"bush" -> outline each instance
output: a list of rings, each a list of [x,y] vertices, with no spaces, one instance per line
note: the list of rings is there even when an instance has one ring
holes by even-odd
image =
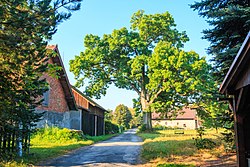
[[[233,133],[229,131],[226,131],[220,134],[224,135],[223,136],[222,141],[223,141],[226,152],[230,152],[235,151],[236,147],[235,142],[234,135]]]
[[[113,123],[109,121],[105,121],[105,134],[112,134],[119,133],[119,126],[115,124],[113,124]]]
[[[140,131],[138,132],[143,132],[147,131],[146,124],[141,124],[143,125],[139,126],[138,130]]]
[[[74,130],[72,130],[65,128],[62,129],[57,127],[47,127],[45,128],[41,128],[36,130],[35,133],[30,137],[34,140],[38,141],[49,141],[55,143],[72,142],[84,140],[85,137],[82,131]]]
[[[216,145],[216,143],[210,139],[206,139],[205,137],[205,139],[197,138],[195,140],[195,145],[197,148],[198,149],[213,149]]]
[[[166,126],[160,125],[158,124],[153,127],[155,130],[162,130],[166,129]]]

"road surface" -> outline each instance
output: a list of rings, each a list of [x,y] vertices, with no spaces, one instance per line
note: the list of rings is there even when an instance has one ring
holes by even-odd
[[[85,166],[90,167],[94,166],[103,167],[125,167],[132,166],[136,164],[140,163],[139,158],[142,142],[139,137],[135,135],[137,129],[131,129],[118,136],[112,138],[108,140],[101,142],[95,144],[90,146],[81,148],[71,153],[54,159],[44,164],[38,166],[72,166],[76,167]]]

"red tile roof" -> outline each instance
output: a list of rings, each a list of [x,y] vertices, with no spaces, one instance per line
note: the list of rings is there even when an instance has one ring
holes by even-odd
[[[175,117],[171,117],[170,118],[171,114],[168,114],[168,118],[163,114],[159,113],[152,113],[152,119],[170,119],[183,120],[195,120],[196,118],[196,110],[188,108],[183,108],[182,110],[178,111],[177,116]]]

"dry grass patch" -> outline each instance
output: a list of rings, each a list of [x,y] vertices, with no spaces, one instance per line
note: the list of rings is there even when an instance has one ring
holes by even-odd
[[[213,130],[207,130],[202,138],[208,138],[212,140],[216,143],[216,147],[210,150],[206,149],[207,150],[198,150],[194,144],[193,138],[196,138],[196,130],[191,130],[185,131],[184,134],[174,134],[174,130],[160,130],[153,133],[139,133],[138,135],[142,137],[144,141],[141,157],[145,163],[144,167],[145,166],[156,166],[160,164],[171,164],[173,163],[177,165],[184,165],[205,166],[209,166],[209,164],[223,165],[230,164],[235,164],[235,154],[231,154],[227,155],[224,151],[224,148],[221,141],[220,134]]]

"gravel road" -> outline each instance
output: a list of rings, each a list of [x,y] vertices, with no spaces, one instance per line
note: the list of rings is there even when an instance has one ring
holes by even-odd
[[[68,154],[54,159],[49,161],[45,164],[39,166],[72,166],[76,167],[85,166],[90,167],[94,166],[103,167],[123,167],[132,166],[140,163],[139,158],[142,142],[139,137],[135,135],[137,129],[131,129],[118,136],[117,136],[105,141],[97,143],[93,145],[81,148]]]

